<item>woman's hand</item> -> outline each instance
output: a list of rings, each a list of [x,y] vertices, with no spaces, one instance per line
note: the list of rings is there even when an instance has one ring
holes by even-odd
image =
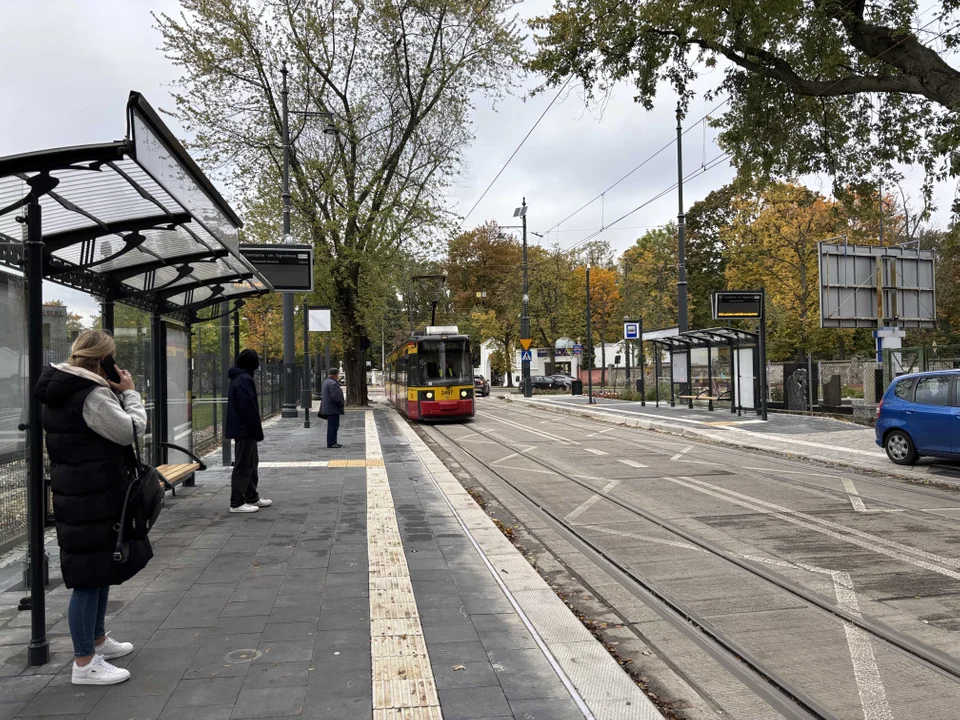
[[[115,392],[120,393],[129,390],[134,390],[135,388],[134,381],[130,372],[119,368],[117,370],[121,377],[121,383],[115,383],[108,380],[111,387]]]

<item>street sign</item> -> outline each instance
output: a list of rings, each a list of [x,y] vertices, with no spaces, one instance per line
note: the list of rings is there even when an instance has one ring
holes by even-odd
[[[529,351],[532,343],[532,339],[526,338],[528,339],[520,339],[519,341],[521,346],[524,351]]]
[[[314,332],[314,331],[327,332],[331,331],[332,324],[331,321],[331,312],[330,308],[318,307],[308,307],[308,313],[309,331]]]
[[[640,323],[633,321],[624,322],[624,340],[636,340],[640,338]]]
[[[575,344],[573,347],[573,351],[574,355],[578,356],[582,355],[583,350],[583,346],[580,344]]]
[[[759,291],[715,291],[713,295],[713,317],[718,320],[731,319],[759,319],[763,317],[763,293]]]
[[[528,350],[523,350],[521,356],[521,362],[532,362],[532,351]]]
[[[303,245],[276,245],[242,244],[239,247],[242,255],[248,261],[268,280],[277,292],[314,292],[314,255],[312,246]]]

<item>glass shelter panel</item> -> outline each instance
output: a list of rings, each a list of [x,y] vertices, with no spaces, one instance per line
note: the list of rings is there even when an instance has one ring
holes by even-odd
[[[27,374],[26,327],[25,314],[25,283],[21,278],[0,271],[0,548],[19,539],[26,531],[27,477],[25,453],[26,434],[18,429],[19,424],[26,422]]]
[[[153,386],[152,353],[153,341],[150,323],[150,314],[132,307],[116,304],[115,309],[115,324],[114,335],[117,346],[117,362],[120,367],[129,371],[133,377],[136,389],[141,394],[147,414],[147,428],[142,447],[144,460],[152,457],[154,437],[156,390]]]
[[[167,393],[166,432],[167,441],[191,451],[193,450],[192,413],[190,382],[190,358],[189,335],[184,328],[170,324],[166,325],[166,357],[167,361],[166,376]],[[173,464],[191,462],[189,455],[169,449],[166,462]]]

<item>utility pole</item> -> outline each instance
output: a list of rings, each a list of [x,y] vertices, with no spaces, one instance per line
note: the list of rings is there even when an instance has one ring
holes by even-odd
[[[284,366],[283,379],[284,395],[281,413],[281,418],[294,418],[298,416],[296,404],[295,371],[294,299],[293,293],[283,293],[282,301],[283,329],[283,362]],[[287,77],[288,72],[285,60],[282,66],[282,129],[283,163],[282,196],[283,205],[282,230],[285,244],[293,244],[293,238],[291,234],[290,211],[291,199],[289,181],[290,145]]]
[[[521,328],[521,334],[524,339],[530,338],[530,333],[528,309],[529,298],[528,291],[527,231],[527,206],[524,196],[521,207],[517,210],[522,220],[522,252],[523,276]],[[532,396],[532,390],[530,368],[531,363],[529,359],[522,359],[522,372],[523,394],[527,399]]]
[[[681,333],[688,331],[688,308],[687,285],[685,263],[685,219],[683,195],[682,126],[682,114],[678,104],[677,115],[677,149],[678,171],[678,274],[677,288],[678,304],[678,328]]]
[[[304,360],[301,398],[301,402],[304,412],[304,428],[311,428],[310,415],[312,404],[312,396],[310,390],[310,372],[308,304],[305,295],[302,307]]]
[[[589,261],[586,268],[586,319],[587,353],[588,383],[588,404],[595,404],[592,392],[592,372],[593,348],[591,328],[591,313],[590,290],[590,273],[591,267]]]

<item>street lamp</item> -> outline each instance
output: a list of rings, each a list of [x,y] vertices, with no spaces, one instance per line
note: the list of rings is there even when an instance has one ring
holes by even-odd
[[[522,296],[521,329],[521,339],[530,340],[530,334],[528,307],[529,303],[528,284],[527,235],[527,203],[523,197],[522,205],[514,210],[513,217],[520,217],[522,221],[521,226],[498,226],[502,229],[512,228],[517,229],[522,229],[522,265],[523,273]],[[522,355],[521,366],[521,376],[523,395],[527,398],[532,397],[532,388],[530,376],[530,362],[529,355]]]
[[[283,348],[284,370],[284,399],[281,411],[281,418],[294,418],[298,416],[297,409],[296,390],[294,384],[295,371],[294,296],[293,292],[284,292],[283,297]],[[291,233],[290,213],[291,199],[289,183],[290,153],[289,110],[288,105],[287,66],[285,60],[282,65],[282,128],[283,164],[282,197],[283,204],[282,227],[284,245],[294,244],[294,239]],[[304,117],[324,117],[328,122],[324,129],[324,134],[332,134],[336,131],[330,120],[333,116],[330,112],[292,111]],[[306,344],[303,351],[307,353]]]

